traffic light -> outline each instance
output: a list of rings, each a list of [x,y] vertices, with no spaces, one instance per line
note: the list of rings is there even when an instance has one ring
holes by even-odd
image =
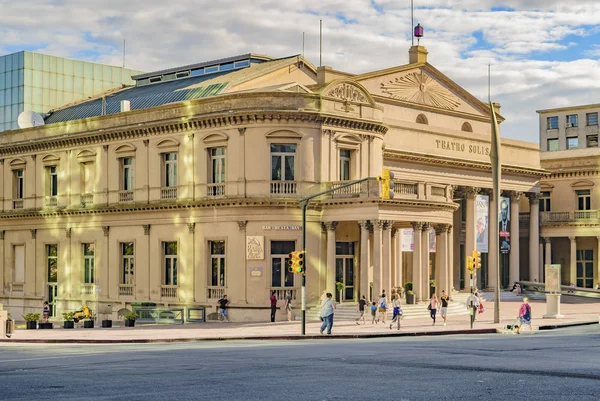
[[[289,255],[289,271],[296,274],[303,274],[305,271],[304,259],[305,251],[292,251]]]
[[[473,249],[472,256],[474,267],[474,269],[480,269],[481,267],[481,253],[478,251]]]
[[[385,200],[394,198],[393,185],[394,173],[388,169],[382,169],[382,175],[377,177],[377,181],[381,181],[381,198]]]
[[[467,259],[467,268],[471,273],[474,269],[474,262],[472,257],[468,256]]]

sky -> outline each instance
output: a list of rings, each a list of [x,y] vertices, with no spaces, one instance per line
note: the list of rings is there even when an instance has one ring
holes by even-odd
[[[0,54],[29,50],[60,56],[119,65],[123,62],[123,39],[127,40],[125,62],[128,68],[150,71],[252,52],[281,57],[302,53],[302,32],[305,32],[305,54],[315,65],[319,64],[319,20],[323,20],[323,64],[338,70],[359,73],[406,64],[411,40],[410,0],[180,0],[173,2],[158,0],[104,0],[97,2],[83,0],[0,0]],[[596,0],[572,0],[567,2],[554,0],[415,0],[414,19],[426,29],[421,43],[429,50],[429,62],[478,98],[488,101],[488,64],[492,72],[492,100],[502,104],[501,114],[507,119],[501,126],[502,137],[538,142],[539,130],[536,110],[600,102],[592,95],[600,86],[600,3]]]

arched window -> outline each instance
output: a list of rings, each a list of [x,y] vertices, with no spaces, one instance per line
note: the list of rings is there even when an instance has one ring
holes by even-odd
[[[461,131],[468,132],[473,132],[473,130],[471,124],[469,122],[465,122],[462,124]]]
[[[427,117],[423,114],[420,114],[417,116],[416,123],[428,125],[428,121]]]

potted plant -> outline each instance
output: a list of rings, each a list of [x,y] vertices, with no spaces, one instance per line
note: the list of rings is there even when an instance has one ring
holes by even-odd
[[[37,323],[40,317],[40,313],[31,313],[31,312],[22,316],[26,322],[26,327],[28,330],[37,328]]]
[[[406,282],[404,285],[405,290],[406,294],[406,303],[409,304],[414,304],[415,302],[413,288],[413,283],[411,282]]]
[[[92,317],[91,317],[84,319],[84,328],[90,328],[90,329],[94,328],[94,320],[92,320]]]
[[[434,280],[430,280],[429,282],[430,290],[429,297],[431,298],[432,295],[436,293],[436,284]]]
[[[134,312],[130,312],[126,314],[125,313],[124,319],[125,317],[125,327],[135,327],[135,322],[138,317],[138,315]]]
[[[342,303],[343,296],[342,298],[344,287],[345,287],[344,283],[340,282],[336,282],[336,288],[338,292],[338,302]]]
[[[112,320],[110,319],[103,319],[101,323],[101,327],[104,328],[111,328],[112,326]]]
[[[64,320],[63,324],[63,328],[66,329],[73,329],[74,327],[74,319],[73,312],[65,312],[61,315],[63,315],[63,320]]]

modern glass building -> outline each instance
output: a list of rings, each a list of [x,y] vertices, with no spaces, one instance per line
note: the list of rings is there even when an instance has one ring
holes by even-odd
[[[4,131],[18,128],[17,121],[18,115],[25,110],[31,110],[43,115],[53,109],[75,101],[83,99],[120,86],[121,84],[130,85],[135,83],[130,77],[142,72],[119,67],[46,55],[27,51],[22,51],[0,57],[0,131]]]

